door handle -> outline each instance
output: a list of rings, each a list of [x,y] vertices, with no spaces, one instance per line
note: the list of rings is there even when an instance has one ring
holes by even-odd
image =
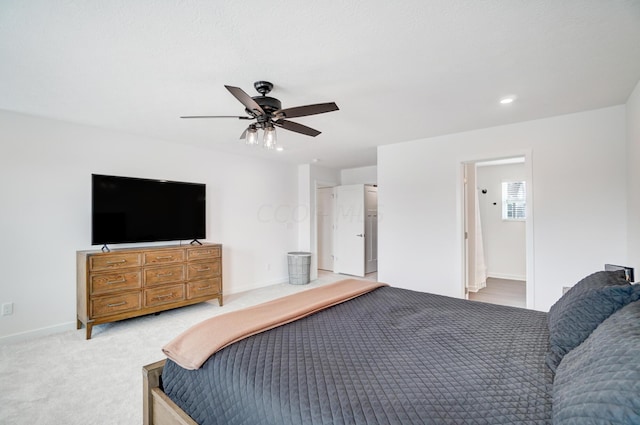
[[[356,236],[360,237],[364,237],[364,235],[362,234],[357,234]]]

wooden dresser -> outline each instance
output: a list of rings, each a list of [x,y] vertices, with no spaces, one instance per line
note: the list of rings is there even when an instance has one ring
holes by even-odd
[[[121,320],[202,302],[215,298],[223,305],[222,264],[222,244],[204,244],[200,246],[188,245],[122,249],[109,252],[95,251],[77,251],[77,329],[86,326],[86,339],[90,339],[93,325]]]

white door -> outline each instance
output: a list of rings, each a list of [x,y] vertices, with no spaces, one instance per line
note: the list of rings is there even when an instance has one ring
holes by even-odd
[[[334,272],[364,277],[365,271],[365,193],[363,184],[339,186],[335,188],[335,243]]]
[[[377,187],[368,185],[365,188],[365,204],[366,208],[365,229],[365,256],[366,260],[365,269],[366,274],[367,273],[377,272],[377,231],[378,211],[377,207],[378,203],[377,198]]]
[[[318,269],[333,271],[334,269],[333,251],[334,219],[334,201],[333,188],[317,188],[317,223],[318,227],[317,236],[318,254],[317,265]]]

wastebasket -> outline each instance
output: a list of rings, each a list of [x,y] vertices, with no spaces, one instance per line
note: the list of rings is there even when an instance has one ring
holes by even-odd
[[[288,258],[288,264],[289,282],[290,284],[299,285],[308,284],[310,281],[310,274],[311,252],[290,252],[287,254]]]

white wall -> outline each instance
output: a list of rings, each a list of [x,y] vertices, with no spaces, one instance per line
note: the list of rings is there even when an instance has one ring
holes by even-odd
[[[629,98],[626,105],[627,158],[627,201],[628,215],[628,256],[626,265],[635,267],[636,281],[640,281],[640,81]]]
[[[345,185],[356,184],[370,184],[374,185],[377,184],[377,166],[368,166],[364,167],[361,167],[341,170],[340,174],[341,180],[341,184]]]
[[[584,276],[603,267],[604,262],[617,263],[626,260],[625,106],[619,106],[598,110],[378,147],[378,175],[380,210],[379,235],[379,279],[401,287],[457,297],[462,295],[462,262],[460,162],[514,156],[530,153],[533,181],[529,186],[534,200],[533,207],[533,308],[546,311],[562,294],[562,287],[571,285]]]
[[[315,165],[304,164],[298,166],[298,187],[299,201],[296,219],[298,223],[299,243],[299,250],[304,251],[311,252],[310,278],[313,280],[317,278],[317,222],[316,199],[316,187],[322,187],[340,185],[340,171]]]
[[[298,172],[297,176],[298,182],[298,204],[297,208],[293,213],[298,226],[298,246],[301,251],[312,251],[311,246],[312,232],[311,207],[313,202],[315,202],[315,194],[311,176],[311,164],[303,164],[298,166]]]
[[[0,267],[0,303],[15,302],[14,315],[0,317],[0,338],[46,328],[42,333],[75,327],[76,289],[75,254],[77,250],[90,249],[91,191],[91,173],[97,173],[207,183],[207,241],[224,243],[223,255],[224,293],[232,293],[287,280],[286,252],[297,249],[297,229],[289,211],[297,205],[296,167],[280,163],[237,156],[84,126],[0,111]]]
[[[477,166],[477,184],[478,188],[487,190],[486,195],[479,191],[478,196],[486,267],[488,276],[507,279],[526,280],[526,254],[525,221],[502,220],[502,181],[526,181],[526,176],[524,163],[517,164],[482,166]]]

